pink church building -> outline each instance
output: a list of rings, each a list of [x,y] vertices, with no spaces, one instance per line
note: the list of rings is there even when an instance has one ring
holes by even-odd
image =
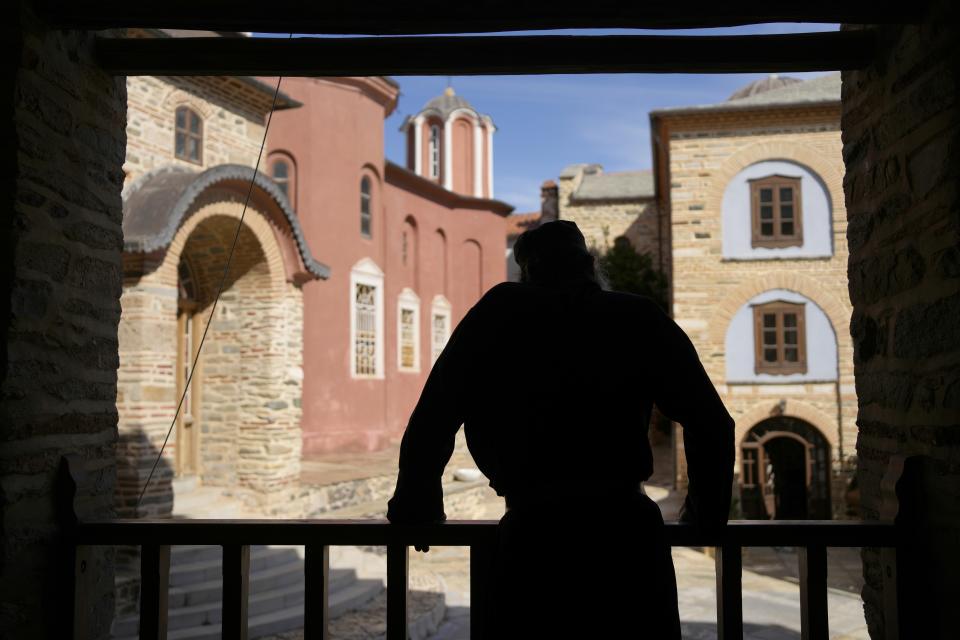
[[[376,450],[399,438],[433,362],[458,321],[486,290],[505,279],[503,221],[513,208],[493,198],[493,122],[450,89],[403,122],[408,148],[406,167],[384,159],[384,121],[397,107],[400,86],[387,77],[359,78],[291,78],[283,80],[283,92],[302,107],[275,112],[269,133],[265,172],[275,180],[296,212],[307,247],[331,270],[329,278],[303,281],[302,429],[304,453]]]

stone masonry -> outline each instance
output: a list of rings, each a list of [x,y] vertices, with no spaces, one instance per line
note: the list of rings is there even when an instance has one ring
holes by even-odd
[[[754,113],[748,116],[738,113],[665,114],[659,117],[657,135],[667,148],[669,187],[661,206],[669,207],[672,262],[672,301],[674,318],[691,338],[706,369],[737,423],[738,467],[740,454],[739,444],[752,426],[778,412],[801,419],[816,427],[830,443],[836,472],[853,464],[855,434],[856,398],[853,376],[853,346],[847,331],[851,309],[846,293],[846,218],[842,188],[843,173],[838,104],[832,106],[810,107]],[[822,179],[832,201],[832,256],[821,258],[750,260],[724,259],[721,246],[721,201],[727,184],[743,168],[764,160],[787,160],[809,168]],[[837,336],[839,381],[790,384],[726,383],[725,335],[732,317],[751,297],[774,288],[796,292],[815,302],[826,314]],[[834,514],[843,515],[843,473],[833,488]],[[681,454],[678,482],[686,479]]]
[[[4,75],[7,111],[3,122],[8,186],[3,211],[3,273],[2,406],[0,457],[0,638],[70,638],[72,602],[70,568],[61,551],[62,522],[58,517],[55,495],[60,456],[74,454],[86,469],[75,504],[80,518],[111,517],[117,416],[116,409],[117,331],[121,282],[121,188],[127,89],[123,81],[105,74],[92,62],[93,33],[48,30],[31,12],[32,3],[14,1],[7,9],[8,74]],[[87,561],[90,577],[84,591],[87,628],[79,630],[84,638],[106,638],[113,610],[113,552],[99,547]]]
[[[627,197],[613,196],[587,198],[577,197],[578,190],[586,176],[604,175],[599,165],[573,165],[564,170],[559,177],[559,218],[576,222],[584,235],[589,248],[601,254],[611,248],[615,239],[621,236],[627,237],[639,252],[651,254],[654,264],[666,272],[667,266],[661,258],[661,245],[666,242],[666,228],[659,216],[652,189],[646,194]]]
[[[921,456],[923,473],[911,488],[916,502],[901,504],[907,525],[920,531],[914,549],[905,550],[900,597],[919,596],[899,617],[910,631],[908,638],[955,638],[960,619],[956,603],[960,595],[958,541],[960,531],[960,308],[960,107],[957,102],[960,49],[956,26],[960,20],[955,2],[934,1],[921,23],[909,27],[880,27],[880,52],[873,65],[843,74],[843,155],[846,166],[844,186],[849,217],[849,295],[853,303],[852,331],[859,407],[857,448],[863,514],[866,519],[889,518],[889,490],[881,484],[899,459]],[[864,551],[866,585],[863,595],[872,638],[887,637],[885,576],[893,575],[891,567],[883,567],[878,549]]]

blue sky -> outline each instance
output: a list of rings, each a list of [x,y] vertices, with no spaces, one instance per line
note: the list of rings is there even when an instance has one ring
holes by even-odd
[[[605,75],[469,76],[450,78],[455,91],[483,113],[490,114],[498,128],[494,141],[495,171],[495,196],[515,206],[518,213],[539,209],[539,185],[547,178],[555,178],[566,164],[582,162],[599,163],[608,172],[651,168],[648,111],[658,108],[719,102],[726,99],[732,92],[765,74],[613,74]],[[417,112],[431,98],[442,93],[449,80],[445,77],[396,77],[402,90],[397,110],[385,122],[386,156],[394,162],[405,164],[405,139],[398,129],[404,117]],[[594,34],[605,33],[680,35],[741,35],[836,30],[838,25],[794,24],[772,24],[735,28],[676,31],[602,31],[569,30],[556,33]],[[790,73],[797,78],[815,77],[824,73]]]

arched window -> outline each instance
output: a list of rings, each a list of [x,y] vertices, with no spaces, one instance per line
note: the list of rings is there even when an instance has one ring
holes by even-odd
[[[398,369],[402,371],[415,372],[420,370],[420,303],[419,298],[410,288],[405,288],[400,294],[398,302]]]
[[[370,179],[365,175],[361,181],[361,186],[360,229],[363,236],[368,238],[372,237],[372,200]]]
[[[272,178],[277,185],[287,198],[292,207],[296,208],[296,183],[295,185],[296,173],[295,168],[291,161],[286,157],[278,154],[272,161],[270,166]]]
[[[429,148],[430,174],[430,178],[439,178],[440,174],[440,129],[438,125],[433,125],[430,127]]]
[[[202,152],[203,122],[199,115],[188,107],[182,106],[175,110],[175,157],[184,160],[198,164],[202,164]]]
[[[445,297],[439,295],[434,298],[431,311],[431,364],[435,363],[439,357],[447,343],[451,332],[452,317],[451,306]]]
[[[384,274],[371,259],[363,259],[352,268],[351,277],[351,374],[353,378],[382,378],[384,370],[383,328],[384,322],[383,295]]]

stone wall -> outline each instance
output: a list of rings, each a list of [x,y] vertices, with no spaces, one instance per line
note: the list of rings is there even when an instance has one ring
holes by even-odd
[[[693,341],[707,371],[737,423],[737,444],[756,423],[779,412],[805,420],[820,430],[830,443],[834,461],[848,466],[854,453],[856,398],[853,376],[853,350],[848,331],[851,308],[846,292],[846,212],[843,205],[841,144],[838,106],[817,111],[780,112],[765,118],[730,118],[722,115],[679,118],[668,122],[673,316]],[[833,256],[824,258],[757,260],[724,259],[722,254],[721,204],[726,186],[745,166],[768,159],[789,160],[810,168],[823,180],[833,203],[832,216]],[[826,314],[837,336],[839,380],[786,384],[728,383],[726,377],[725,336],[733,315],[754,296],[773,289],[792,290],[815,302]],[[834,513],[845,514],[842,496],[833,495]],[[752,341],[742,347],[754,351]],[[678,474],[686,476],[681,464]]]
[[[126,88],[124,81],[101,72],[92,61],[93,33],[49,31],[32,14],[26,1],[8,5],[6,38],[8,71],[5,80],[4,152],[7,156],[7,204],[3,206],[2,295],[3,317],[0,452],[0,638],[69,638],[71,569],[63,558],[54,494],[61,455],[77,455],[90,473],[77,502],[81,518],[102,518],[111,516],[117,415],[115,406],[119,304],[121,281],[121,201]],[[87,562],[92,578],[84,591],[88,627],[80,631],[87,638],[106,638],[113,611],[112,553],[101,549]]]
[[[660,248],[661,231],[654,199],[622,200],[577,200],[573,196],[584,174],[580,171],[573,175],[561,175],[559,182],[559,217],[576,223],[585,237],[588,247],[601,253],[611,248],[616,237],[626,236],[640,253],[650,253],[655,267],[660,264]],[[662,231],[666,233],[665,226]]]
[[[174,165],[200,170],[223,164],[255,165],[264,132],[264,111],[246,107],[244,94],[237,91],[229,94],[230,87],[224,78],[193,78],[137,76],[127,78],[128,105],[127,154],[124,166],[127,183],[154,169]],[[174,126],[175,109],[180,106],[187,106],[200,115],[203,121],[203,142],[202,165],[176,158],[174,154]]]
[[[919,26],[880,28],[880,53],[872,65],[860,71],[843,72],[843,152],[846,165],[845,191],[849,216],[849,292],[854,311],[851,327],[855,348],[855,369],[859,402],[857,451],[860,457],[859,478],[864,518],[884,518],[882,480],[895,457],[926,456],[928,472],[915,490],[916,502],[902,505],[917,514],[915,525],[925,529],[922,556],[906,562],[919,572],[903,586],[900,594],[923,593],[922,610],[900,612],[910,629],[909,637],[954,638],[960,621],[956,603],[960,593],[957,572],[960,561],[956,541],[960,536],[960,307],[960,114],[957,97],[960,42],[956,4],[939,0]],[[885,637],[884,584],[878,551],[866,549],[864,601],[872,638]]]
[[[302,293],[299,287],[286,281],[283,262],[271,225],[264,213],[248,206],[225,286],[210,325],[193,382],[196,413],[197,472],[205,485],[251,489],[260,497],[264,514],[288,514],[302,508],[293,504],[299,477],[302,370]],[[135,504],[173,420],[179,399],[177,383],[177,286],[179,261],[184,258],[190,266],[197,294],[195,333],[200,335],[208,321],[242,209],[242,202],[225,201],[206,204],[190,215],[159,262],[125,280],[123,299],[123,319],[120,330],[120,390],[118,397],[122,450],[117,490],[117,508],[127,516],[168,515],[174,506],[169,482],[177,471],[178,445],[176,426],[163,452],[163,458],[138,508]]]

